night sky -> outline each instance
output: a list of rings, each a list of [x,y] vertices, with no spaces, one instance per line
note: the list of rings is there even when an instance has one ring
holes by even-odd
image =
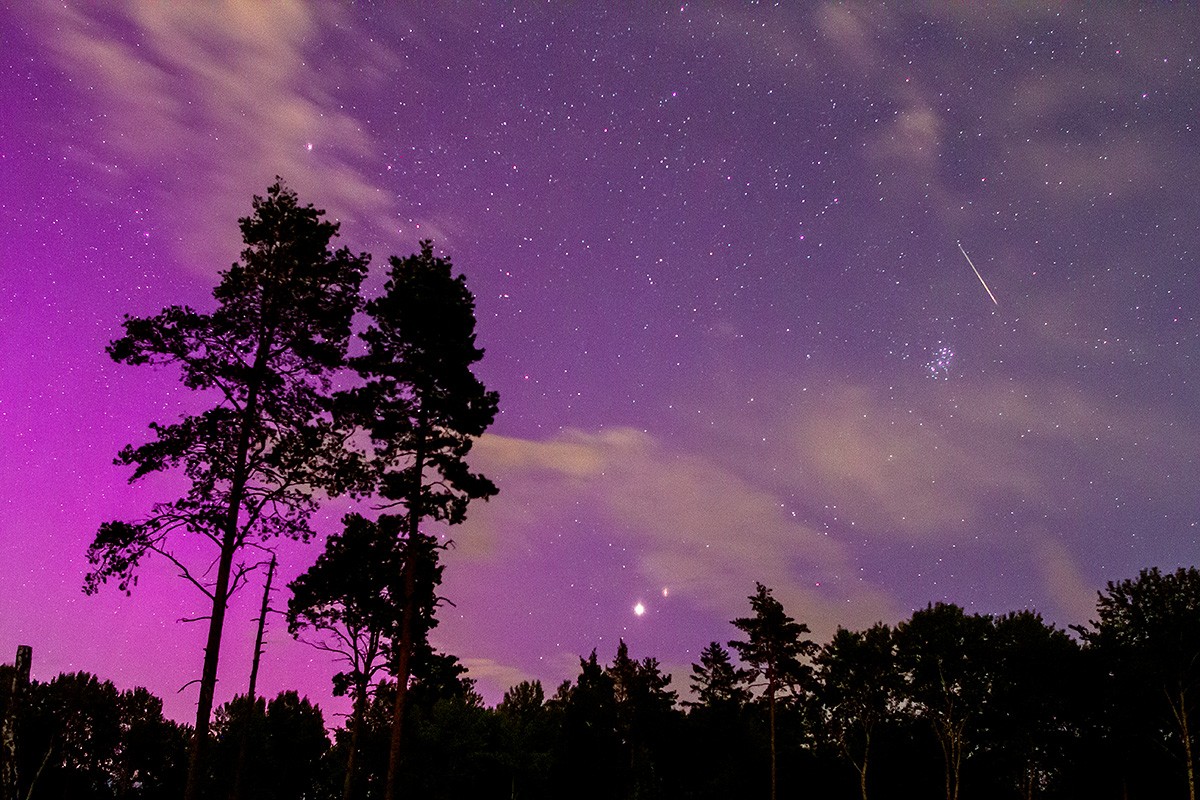
[[[1185,4],[966,4],[787,3],[784,8],[735,4],[439,4],[424,12],[346,3],[13,3],[0,4],[0,568],[0,662],[32,644],[36,679],[81,669],[162,695],[173,717],[191,718],[203,651],[205,599],[161,561],[147,561],[133,595],[81,593],[87,547],[102,520],[137,518],[183,485],[176,475],[129,485],[116,451],[199,404],[171,370],[115,365],[104,352],[125,314],[149,315],[174,302],[212,309],[211,289],[241,248],[236,221],[277,176],[342,224],[342,244],[374,254],[370,290],[379,288],[387,256],[410,254],[425,237],[454,262],[476,295],[482,381],[501,395],[501,413],[471,459],[501,490],[452,533],[436,645],[464,660],[489,703],[519,679],[540,678],[551,692],[594,647],[607,662],[624,636],[634,657],[656,656],[681,685],[707,642],[730,640],[759,580],[824,642],[836,627],[898,621],[934,600],[989,614],[1032,607],[1060,626],[1087,622],[1104,582],[1195,562],[1200,531],[1200,328],[1197,321],[1200,200],[1200,16]],[[290,639],[280,616],[271,619],[259,691],[299,688],[332,712],[329,656]],[[245,690],[261,580],[235,596],[227,624],[217,702]],[[285,582],[317,558],[317,544],[281,548]],[[351,505],[341,501],[322,514],[328,531]]]

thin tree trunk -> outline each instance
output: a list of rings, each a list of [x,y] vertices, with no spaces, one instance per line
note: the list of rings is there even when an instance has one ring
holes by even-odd
[[[233,557],[239,545],[239,520],[246,487],[252,421],[258,413],[258,396],[269,348],[269,340],[263,340],[259,345],[239,431],[234,472],[230,487],[229,502],[223,528],[216,583],[213,592],[213,609],[211,614],[198,700],[196,722],[189,758],[188,776],[183,800],[199,800],[214,696],[224,619],[226,614]]]
[[[958,729],[954,728],[954,723],[948,722],[941,725],[934,721],[933,728],[943,753],[945,773],[945,788],[947,800],[958,800],[964,736],[966,721],[958,722]]]
[[[405,606],[402,616],[401,636],[397,658],[396,681],[396,698],[393,714],[388,769],[385,791],[385,800],[395,800],[402,749],[403,724],[407,697],[407,691],[411,668],[410,661],[414,643],[415,611],[413,607],[415,596],[415,579],[416,567],[414,553],[408,552],[404,561],[404,598]],[[415,542],[409,540],[409,549],[414,546]]]
[[[1181,689],[1179,693],[1179,719],[1185,754],[1187,772],[1189,800],[1196,800],[1195,773],[1195,767],[1187,711],[1185,690]]]
[[[236,548],[236,529],[227,529],[222,539],[222,547],[213,599],[213,610],[211,615],[198,701],[196,722],[189,759],[188,779],[183,800],[199,800],[201,777],[209,732],[210,718],[214,699],[222,631],[228,598],[229,581],[233,555]]]
[[[47,749],[28,787],[25,800],[31,800],[34,796],[34,791],[37,785],[38,780],[42,774],[46,766],[53,751],[53,744],[47,748]]]
[[[420,539],[421,501],[426,441],[424,413],[419,411],[415,430],[417,441],[414,457],[412,483],[409,490],[407,543],[403,567],[404,601],[396,674],[396,700],[393,716],[388,768],[384,799],[395,800],[403,745],[403,725],[411,667],[411,656],[415,645],[416,609],[416,576],[418,551],[423,545]]]
[[[272,552],[272,558],[270,562],[259,616],[255,647],[248,687],[248,695],[252,703],[256,696],[256,685],[262,652],[266,617],[269,610],[269,600],[275,571],[277,564],[276,555]]]
[[[962,743],[962,737],[961,732],[955,732],[951,740],[951,748],[953,755],[953,792],[951,800],[958,800],[959,796],[961,779]]]
[[[864,735],[865,738],[862,762],[859,768],[861,800],[868,800],[867,781],[867,776],[871,738],[869,729]]]
[[[273,552],[268,571],[260,612],[247,694],[250,717],[247,721],[247,725],[243,727],[236,770],[234,788],[232,796],[233,800],[240,800],[243,793],[245,766],[248,754],[250,736],[252,727],[249,723],[257,712],[256,699],[256,686],[264,637],[266,616],[269,610],[269,599],[276,566],[276,557]]]
[[[343,800],[351,800],[353,793],[358,749],[361,732],[365,716],[367,700],[367,689],[365,680],[359,682],[355,689],[355,696],[351,730],[351,737],[347,759],[346,774],[343,787]]]
[[[777,784],[776,786],[777,772],[776,749],[776,715],[775,690],[774,686],[768,685],[768,696],[770,739],[770,800],[776,800]]]
[[[952,747],[950,743],[950,735],[949,731],[942,731],[937,729],[935,724],[935,732],[938,737],[940,746],[943,751],[944,771],[946,800],[953,800],[952,785]]]
[[[17,719],[21,711],[21,706],[30,680],[32,649],[29,645],[18,645],[10,687],[5,687],[8,695],[6,713],[0,725],[0,770],[0,796],[5,800],[17,800],[19,776],[17,763],[18,737]]]

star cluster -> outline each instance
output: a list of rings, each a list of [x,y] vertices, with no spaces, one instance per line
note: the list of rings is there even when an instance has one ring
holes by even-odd
[[[939,343],[932,351],[930,359],[925,363],[925,372],[931,378],[937,380],[945,380],[949,378],[955,365],[955,354],[953,348],[948,345]]]

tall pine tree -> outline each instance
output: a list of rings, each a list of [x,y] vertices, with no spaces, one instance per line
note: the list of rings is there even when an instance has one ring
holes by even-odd
[[[465,460],[475,439],[494,421],[499,395],[486,390],[470,369],[484,354],[476,345],[474,301],[461,274],[454,277],[450,260],[433,255],[431,241],[422,241],[419,252],[405,258],[392,257],[389,279],[382,295],[367,304],[371,325],[362,335],[367,352],[351,361],[365,383],[341,396],[341,409],[368,435],[371,445],[366,459],[375,467],[376,490],[391,515],[400,516],[399,534],[405,541],[401,566],[401,621],[393,640],[396,699],[385,798],[394,798],[402,749],[404,712],[415,653],[421,648],[432,621],[433,585],[423,589],[417,576],[422,564],[436,557],[439,544],[422,526],[427,520],[453,525],[464,520],[469,501],[494,495],[497,487],[484,476],[471,472]]]
[[[228,599],[254,565],[234,561],[246,548],[280,535],[305,540],[313,534],[308,522],[316,506],[314,491],[337,493],[350,487],[353,471],[346,469],[345,451],[327,415],[330,378],[344,364],[352,317],[360,305],[359,290],[370,257],[330,247],[339,227],[311,205],[301,206],[295,194],[278,182],[253,201],[253,215],[239,220],[245,248],[214,289],[216,309],[208,313],[174,305],[151,317],[125,317],[125,335],[111,343],[107,351],[118,363],[176,366],[185,385],[214,400],[212,407],[169,424],[151,423],[152,441],[122,449],[116,463],[134,468],[131,482],[160,471],[180,471],[190,483],[182,497],[157,504],[141,520],[102,524],[88,553],[92,568],[84,588],[90,594],[111,578],[127,593],[136,580],[136,568],[148,553],[163,557],[212,601],[185,799],[198,797]],[[201,570],[189,565],[181,554],[180,539],[205,541],[214,553]],[[216,562],[216,574],[210,582],[206,570],[209,560]]]
[[[795,694],[810,680],[811,668],[803,659],[812,655],[817,647],[814,642],[801,637],[810,632],[808,626],[797,622],[785,612],[781,603],[772,596],[771,590],[760,583],[756,583],[756,594],[749,597],[754,616],[735,619],[732,624],[746,635],[746,641],[730,641],[729,645],[737,651],[742,662],[747,665],[749,680],[761,683],[767,704],[770,733],[770,799],[775,800],[777,793],[776,715],[778,698],[781,692],[789,691]]]

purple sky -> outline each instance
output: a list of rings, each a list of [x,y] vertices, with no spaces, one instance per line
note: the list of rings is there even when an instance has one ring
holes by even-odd
[[[101,520],[137,517],[180,484],[162,477],[131,487],[113,455],[194,402],[170,371],[114,365],[103,352],[125,313],[152,314],[171,302],[211,308],[210,289],[240,248],[236,221],[276,176],[343,223],[342,243],[374,254],[372,287],[391,254],[407,255],[427,236],[464,271],[477,298],[483,382],[501,393],[501,414],[472,459],[502,490],[454,533],[437,644],[465,660],[490,703],[512,682],[539,677],[552,690],[594,646],[609,661],[620,637],[682,679],[709,640],[729,640],[757,579],[823,642],[836,627],[897,621],[936,599],[986,613],[1033,607],[1061,626],[1088,620],[1097,588],[1147,567],[1194,564],[1200,511],[1197,297],[1200,20],[1185,6],[924,3],[920,11],[887,11],[872,3],[665,6],[442,4],[422,13],[344,4],[9,3],[0,10],[0,342],[0,661],[31,643],[35,678],[81,669],[158,692],[178,719],[192,715],[201,653],[203,600],[162,562],[147,562],[133,596],[81,594],[86,548]],[[328,656],[291,640],[273,618],[259,686],[265,694],[298,687],[331,711]],[[260,583],[236,597],[227,624],[218,701],[245,690]],[[317,544],[283,548],[285,581],[316,559]]]

